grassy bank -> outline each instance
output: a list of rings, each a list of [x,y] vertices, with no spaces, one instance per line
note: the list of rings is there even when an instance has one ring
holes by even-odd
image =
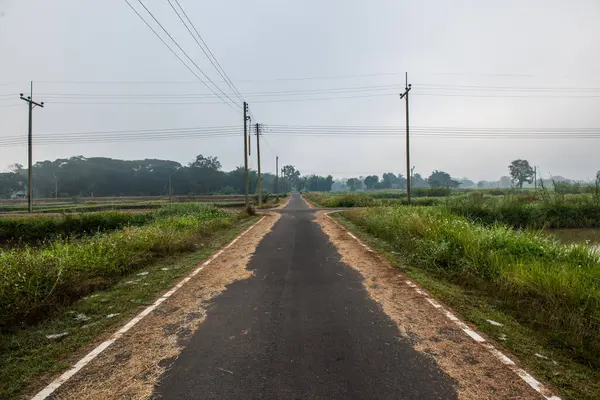
[[[341,221],[387,255],[393,262],[402,264],[411,276],[491,336],[496,338],[539,376],[574,398],[592,400],[600,395],[600,373],[599,368],[600,334],[598,275],[600,271],[600,260],[584,246],[564,246],[540,236],[525,232],[516,232],[506,226],[486,227],[456,216],[441,208],[387,207],[344,212]],[[502,327],[489,324],[487,318],[502,322]]]
[[[48,379],[48,374],[60,373],[69,367],[68,359],[74,354],[83,356],[97,337],[105,332],[112,332],[145,307],[153,302],[161,292],[170,288],[182,277],[259,218],[233,218],[228,228],[204,233],[197,238],[192,252],[167,256],[145,266],[142,272],[134,271],[124,275],[113,285],[103,290],[95,291],[93,295],[82,298],[67,306],[59,307],[50,319],[42,321],[34,326],[30,326],[10,332],[0,333],[0,399],[19,398],[32,383],[37,383],[42,376]],[[61,337],[52,339],[50,335],[65,334]]]
[[[163,257],[193,250],[199,238],[213,234],[217,230],[231,226],[241,215],[198,204],[189,203],[162,208],[155,213],[155,222],[139,227],[128,227],[116,232],[99,234],[83,239],[63,239],[57,240],[42,248],[27,247],[0,251],[0,330],[10,330],[42,320],[55,310],[96,290],[109,287],[121,277]]]

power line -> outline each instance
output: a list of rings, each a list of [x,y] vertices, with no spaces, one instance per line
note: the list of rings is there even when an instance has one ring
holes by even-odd
[[[238,110],[224,99],[217,94],[208,84],[201,79],[198,75],[166,42],[156,31],[130,3],[129,0],[124,0],[129,6],[136,14],[161,41],[196,78],[201,82],[213,93],[226,104],[237,112],[240,112]],[[142,6],[151,16],[162,29],[171,39],[177,46],[205,77],[210,80],[204,73],[179,45],[168,32],[160,23],[140,0],[137,0]],[[232,101],[234,104],[236,103]],[[229,98],[228,96],[225,97]],[[215,83],[211,81],[214,84]]]
[[[186,27],[188,31],[202,50],[213,66],[228,85],[234,92],[242,103],[244,100],[243,98],[235,86],[218,61],[202,37],[193,23],[190,19],[178,0],[175,0],[176,3],[204,46],[201,45],[193,34],[188,27],[172,4],[171,0],[167,0],[182,22]]]

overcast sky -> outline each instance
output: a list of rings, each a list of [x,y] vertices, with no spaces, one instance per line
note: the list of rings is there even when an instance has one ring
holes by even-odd
[[[373,136],[373,126],[404,126],[404,104],[398,97],[407,70],[411,84],[411,126],[415,126],[411,156],[415,171],[427,175],[434,169],[442,169],[457,177],[498,180],[511,160],[525,157],[545,175],[560,175],[575,179],[590,179],[600,167],[600,139],[581,137],[582,128],[595,128],[600,137],[600,1],[526,0],[480,1],[414,0],[194,1],[179,1],[225,71],[250,105],[255,120],[268,126],[262,146],[263,170],[273,171],[276,153],[283,164],[293,164],[303,173],[332,174],[338,178],[390,171],[406,173],[404,136]],[[209,137],[151,141],[47,143],[34,146],[34,161],[79,155],[132,159],[161,158],[187,163],[200,153],[218,157],[227,171],[243,163],[242,116],[215,97],[192,98],[210,93],[153,34],[123,0],[0,0],[0,169],[16,162],[26,164],[26,145],[9,146],[16,136],[27,137],[27,107],[17,94],[29,91],[29,80],[34,80],[34,100],[47,102],[45,108],[34,110],[34,135],[98,132],[132,130],[240,126],[239,137]],[[165,0],[142,1],[200,67],[226,94],[230,91]],[[364,135],[312,136],[284,135],[276,125],[366,126]],[[508,132],[542,130],[536,139],[498,137],[490,128]],[[434,130],[446,135],[423,136],[439,127],[452,127],[461,130]],[[548,139],[550,129],[572,138]],[[137,0],[129,0],[141,14],[145,12]],[[467,135],[481,127],[479,136]],[[304,90],[322,91],[297,95]],[[251,165],[256,166],[254,151]]]

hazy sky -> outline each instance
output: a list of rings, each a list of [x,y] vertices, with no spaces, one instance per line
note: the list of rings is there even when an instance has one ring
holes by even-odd
[[[398,97],[407,70],[411,84],[411,125],[415,127],[411,156],[417,172],[428,175],[433,169],[442,169],[457,177],[466,176],[474,180],[494,179],[507,174],[507,166],[512,159],[524,158],[539,166],[543,176],[561,175],[575,179],[590,179],[600,167],[600,138],[581,137],[581,128],[591,128],[600,137],[600,3],[596,0],[507,0],[503,1],[389,0],[252,1],[232,0],[203,1],[179,0],[225,71],[250,105],[254,118],[267,126],[288,125],[359,126],[396,126],[403,134],[405,105]],[[16,162],[26,164],[26,145],[9,146],[17,136],[27,137],[27,107],[17,94],[29,90],[29,80],[34,80],[34,99],[46,102],[46,108],[34,110],[34,134],[44,135],[114,131],[232,126],[240,126],[239,137],[190,138],[169,140],[89,143],[77,140],[34,145],[34,161],[76,155],[124,158],[164,158],[186,163],[199,154],[217,156],[227,170],[243,163],[242,116],[213,97],[199,97],[210,93],[153,34],[123,0],[0,0],[0,169]],[[273,171],[276,153],[283,164],[294,164],[304,173],[330,173],[337,177],[391,171],[405,173],[404,136],[373,136],[367,127],[363,136],[287,136],[273,128],[266,132],[262,147],[263,170]],[[226,92],[231,93],[165,0],[142,1],[204,71]],[[535,139],[500,138],[489,129],[541,131]],[[573,135],[566,139],[548,139],[548,130]],[[452,127],[461,130],[435,130],[446,135],[422,136],[436,127]],[[478,128],[483,130],[475,137],[459,132]],[[145,12],[137,0],[129,0],[141,12]],[[297,95],[304,90],[322,91]],[[251,166],[257,166],[253,152]]]

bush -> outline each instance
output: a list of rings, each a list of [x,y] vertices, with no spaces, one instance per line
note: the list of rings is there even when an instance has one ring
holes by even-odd
[[[487,227],[454,215],[442,207],[421,208],[417,207],[380,207],[344,213],[346,217],[375,236],[388,242],[404,257],[408,265],[412,265],[433,271],[460,285],[482,290],[500,306],[516,317],[522,323],[535,329],[550,343],[572,350],[577,357],[600,367],[600,290],[598,278],[600,274],[600,256],[582,245],[565,246],[530,232],[518,231],[499,225]]]

